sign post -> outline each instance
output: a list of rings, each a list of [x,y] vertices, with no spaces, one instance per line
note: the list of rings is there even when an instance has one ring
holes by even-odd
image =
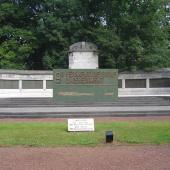
[[[96,130],[94,128],[94,119],[90,118],[86,118],[88,119],[68,119],[68,131],[71,132],[77,132],[81,131],[79,132],[88,131],[92,131]]]

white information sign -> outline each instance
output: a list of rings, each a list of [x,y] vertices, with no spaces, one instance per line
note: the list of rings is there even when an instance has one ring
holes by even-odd
[[[85,119],[81,118],[82,119],[68,119],[68,131],[74,131],[72,132],[77,131],[94,131],[94,120],[93,118],[89,118]]]

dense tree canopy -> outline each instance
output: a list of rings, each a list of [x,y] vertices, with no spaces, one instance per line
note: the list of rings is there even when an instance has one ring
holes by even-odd
[[[83,0],[1,0],[0,3],[0,68],[17,69],[43,69],[64,68],[68,68],[68,49],[71,44],[81,41],[89,41],[95,43],[98,47],[99,51],[100,67],[105,68],[109,68],[130,69],[135,67],[138,69],[151,69],[165,67],[170,67],[170,4],[168,0]]]

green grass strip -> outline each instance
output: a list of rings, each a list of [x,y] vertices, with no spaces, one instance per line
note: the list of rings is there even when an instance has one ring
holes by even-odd
[[[49,122],[49,123],[26,122],[22,123],[0,123],[0,146],[37,146],[41,147],[54,146],[60,146],[81,145],[85,145],[89,146],[90,145],[94,146],[96,145],[105,143],[105,131],[112,130],[114,134],[114,140],[121,143],[136,144],[165,144],[170,143],[170,121],[130,121],[128,122],[115,122],[95,123],[95,132],[67,132],[67,123],[57,123],[59,122],[53,123]]]

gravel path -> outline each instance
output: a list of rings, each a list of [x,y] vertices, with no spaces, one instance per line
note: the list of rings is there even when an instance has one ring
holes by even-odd
[[[41,148],[0,148],[0,170],[170,170],[170,145],[153,146],[149,145],[145,146],[138,145],[132,146],[123,146],[107,145],[109,146],[87,147],[75,147]]]

